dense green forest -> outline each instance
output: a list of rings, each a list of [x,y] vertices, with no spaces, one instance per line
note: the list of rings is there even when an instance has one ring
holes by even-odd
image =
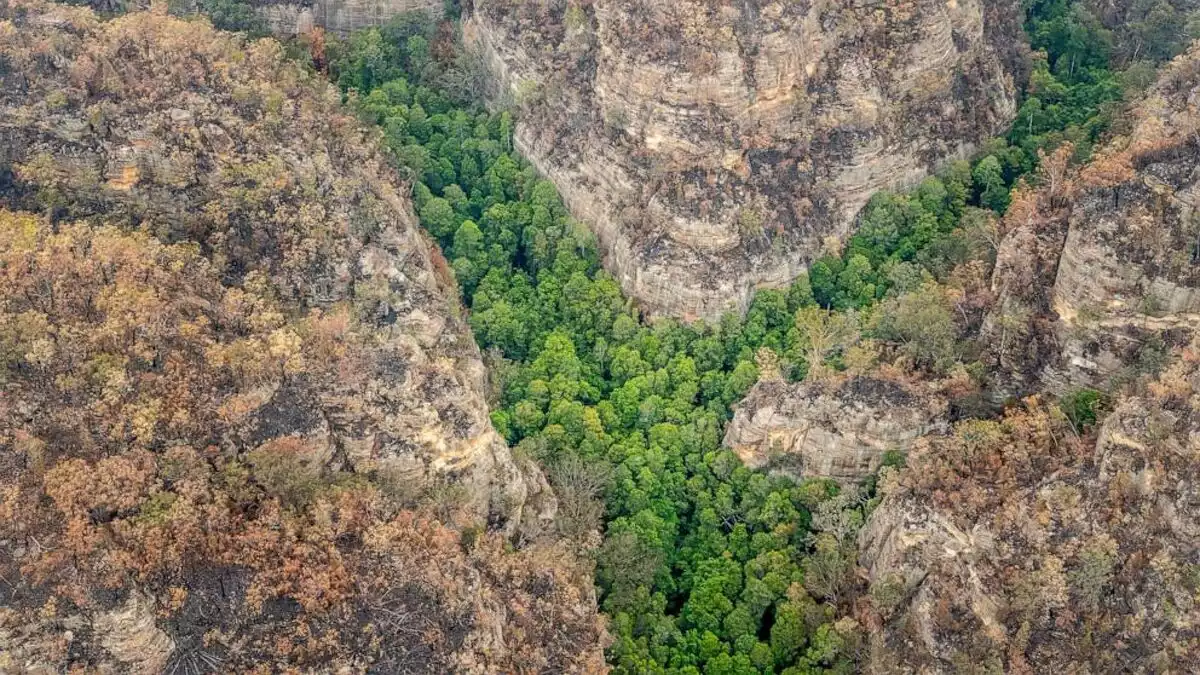
[[[1016,122],[1008,134],[989,143],[973,162],[955,162],[908,193],[878,193],[863,212],[858,230],[841,250],[829,252],[787,290],[759,292],[745,318],[728,315],[716,326],[664,320],[647,325],[603,269],[594,236],[569,216],[557,194],[512,148],[513,114],[485,112],[472,98],[475,69],[447,26],[413,14],[327,45],[322,56],[331,75],[364,117],[381,127],[395,159],[414,181],[414,200],[423,226],[438,240],[459,284],[472,327],[499,384],[493,422],[516,449],[546,466],[562,502],[562,533],[583,540],[599,526],[605,537],[595,554],[602,609],[612,618],[610,660],[618,672],[796,673],[851,672],[861,633],[837,611],[853,585],[854,534],[871,506],[871,485],[846,490],[829,481],[794,482],[747,469],[719,443],[732,405],[762,376],[797,379],[889,361],[933,375],[955,375],[985,386],[969,340],[972,317],[954,311],[982,278],[995,247],[995,218],[1007,208],[1013,186],[1030,177],[1044,155],[1068,140],[1078,161],[1112,125],[1122,100],[1146,83],[1145,70],[1183,48],[1184,41],[1149,40],[1154,48],[1131,55],[1129,29],[1114,35],[1079,2],[1030,1],[1026,28],[1037,54]]]
[[[719,328],[666,321],[645,325],[600,264],[596,242],[585,227],[569,218],[554,188],[513,152],[511,114],[487,114],[454,95],[455,67],[430,56],[437,29],[412,16],[329,48],[330,67],[340,85],[356,92],[361,113],[381,126],[400,163],[417,179],[414,200],[424,226],[438,239],[460,283],[471,324],[503,387],[493,423],[517,448],[547,466],[563,503],[563,533],[584,537],[602,523],[606,540],[597,553],[597,576],[617,640],[610,653],[615,666],[630,673],[703,668],[710,672],[762,672],[789,667],[850,669],[852,636],[835,628],[836,608],[813,597],[835,600],[846,584],[853,557],[846,519],[861,519],[857,498],[831,499],[838,491],[831,482],[798,484],[745,469],[719,442],[730,404],[740,398],[759,376],[754,353],[765,344],[783,349],[797,341],[792,316],[815,303],[803,280],[787,292],[764,293],[745,322],[730,316]],[[805,558],[815,542],[823,555]]]

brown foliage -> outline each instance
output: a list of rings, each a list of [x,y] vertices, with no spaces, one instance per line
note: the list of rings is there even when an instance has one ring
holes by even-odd
[[[510,553],[499,534],[484,534],[469,552],[456,531],[381,494],[374,484],[378,447],[468,449],[495,440],[462,370],[471,353],[447,303],[401,187],[357,122],[340,107],[337,92],[286,60],[275,41],[252,42],[160,14],[135,14],[102,23],[87,9],[16,0],[0,6],[1,169],[13,168],[0,205],[32,207],[40,216],[0,210],[0,606],[0,650],[52,670],[114,668],[99,631],[68,630],[145,594],[175,647],[168,670],[338,669],[527,671],[595,669],[602,637],[588,574],[567,553],[552,547]]]
[[[961,422],[950,436],[925,440],[910,454],[908,468],[888,479],[887,495],[878,512],[899,510],[929,544],[921,553],[905,551],[902,560],[920,561],[922,607],[907,608],[923,620],[920,639],[947,647],[938,657],[952,660],[970,653],[974,662],[987,658],[1013,672],[1043,672],[1048,666],[1065,672],[1121,670],[1122,664],[1156,662],[1161,669],[1188,673],[1200,666],[1200,639],[1192,628],[1197,618],[1195,560],[1200,548],[1193,531],[1200,519],[1196,504],[1198,402],[1197,351],[1187,349],[1156,382],[1120,402],[1099,428],[1081,438],[1057,408],[1033,397],[998,420]],[[886,633],[901,629],[903,618],[886,629]],[[882,522],[896,522],[894,511]]]
[[[510,555],[502,538],[489,534],[464,551],[457,532],[424,515],[402,511],[361,476],[331,470],[323,436],[280,435],[252,448],[208,440],[235,437],[242,422],[267,399],[257,392],[290,379],[340,377],[360,346],[354,322],[343,311],[316,312],[289,321],[267,297],[224,287],[191,245],[164,246],[148,236],[74,224],[50,228],[34,217],[0,211],[0,346],[6,395],[0,402],[0,446],[16,457],[15,470],[0,475],[0,504],[5,542],[21,541],[26,551],[14,568],[0,560],[0,575],[19,581],[23,594],[45,588],[79,612],[103,608],[98,591],[148,588],[159,595],[161,615],[186,613],[197,576],[208,568],[241,570],[246,582],[234,613],[260,626],[240,663],[247,665],[270,655],[295,663],[353,663],[368,657],[398,663],[420,650],[433,670],[468,666],[507,672],[596,669],[601,632],[587,574],[564,549],[541,547]],[[281,599],[296,603],[298,613],[253,618]],[[494,643],[493,630],[503,631],[504,644]]]
[[[102,23],[85,10],[49,5],[39,0],[15,0],[6,11],[8,39],[0,40],[0,57],[10,65],[0,73],[0,101],[10,111],[9,146],[0,159],[13,165],[18,190],[8,197],[10,207],[66,210],[73,217],[100,215],[111,221],[141,224],[164,241],[195,241],[219,275],[233,281],[257,271],[281,299],[319,307],[347,294],[360,270],[343,266],[364,254],[372,238],[389,229],[415,236],[411,211],[398,206],[397,180],[370,136],[340,105],[337,90],[285,59],[281,45],[273,40],[248,41],[197,22],[183,22],[152,13],[138,13]],[[429,269],[422,253],[409,262],[409,273],[420,282],[429,283]],[[398,239],[393,246],[421,248],[424,243]]]
[[[1100,152],[1081,172],[1080,179],[1084,186],[1092,188],[1111,188],[1133,179],[1136,175],[1132,163],[1130,153],[1126,151]]]
[[[936,507],[954,507],[956,514],[966,519],[974,519],[992,511],[1026,484],[1057,468],[1071,465],[1087,453],[1087,445],[1071,433],[1065,420],[1037,398],[1029,398],[1021,408],[1010,410],[1002,421],[970,420],[959,423],[951,436],[925,439],[909,459],[914,471],[904,473],[905,488],[929,495]]]

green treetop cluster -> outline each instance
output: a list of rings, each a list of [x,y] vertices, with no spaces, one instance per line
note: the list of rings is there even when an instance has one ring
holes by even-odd
[[[430,58],[435,26],[413,16],[329,46],[330,69],[341,86],[354,90],[360,112],[383,129],[390,149],[415,180],[414,202],[423,225],[438,240],[458,280],[476,337],[496,372],[502,388],[492,421],[512,444],[547,467],[562,501],[563,531],[583,535],[602,525],[606,540],[597,553],[596,575],[616,639],[609,656],[620,672],[793,673],[830,670],[850,673],[856,632],[836,626],[835,601],[849,583],[854,549],[847,532],[813,531],[813,513],[846,511],[861,521],[860,502],[826,481],[795,482],[751,471],[719,445],[730,407],[759,377],[754,353],[764,345],[786,352],[797,342],[794,312],[816,304],[803,279],[788,292],[762,293],[745,321],[732,317],[713,327],[668,321],[645,325],[613,279],[601,269],[594,235],[568,215],[554,188],[512,151],[512,116],[482,112],[456,94],[463,67]]]

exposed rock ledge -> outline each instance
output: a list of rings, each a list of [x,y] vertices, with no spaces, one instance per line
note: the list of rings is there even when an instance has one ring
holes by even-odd
[[[345,34],[359,29],[383,25],[396,16],[405,12],[424,11],[435,17],[440,17],[444,11],[442,0],[310,0],[306,2],[267,2],[256,6],[255,10],[266,23],[271,32],[277,35],[295,35],[309,32],[316,25],[332,32]]]
[[[723,441],[750,467],[767,469],[796,477],[826,477],[844,480],[853,480],[875,473],[887,451],[907,449],[917,438],[929,433],[946,429],[947,404],[943,399],[911,390],[894,382],[862,375],[835,382],[794,383],[772,380],[760,381],[738,406]]]
[[[1078,173],[1065,172],[1034,191],[1019,193],[1005,220],[1007,233],[999,249],[992,286],[1000,300],[987,319],[984,342],[994,355],[991,367],[1006,394],[1019,394],[1044,388],[1060,392],[1079,387],[1106,388],[1162,360],[1165,351],[1187,344],[1200,328],[1200,152],[1200,120],[1194,103],[1200,94],[1200,49],[1194,48],[1165,68],[1159,80],[1129,112],[1129,132],[1110,141]]]

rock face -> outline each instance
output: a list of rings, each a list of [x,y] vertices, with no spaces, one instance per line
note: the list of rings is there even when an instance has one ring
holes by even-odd
[[[1136,360],[1137,352],[1151,339],[1161,339],[1169,346],[1187,342],[1200,327],[1200,145],[1195,137],[1200,121],[1195,101],[1200,92],[1200,53],[1194,52],[1173,64],[1133,113],[1136,121],[1129,136],[1105,151],[1081,177],[1080,191],[1072,203],[1067,234],[1059,261],[1052,305],[1060,320],[1058,335],[1064,347],[1062,359],[1049,374],[1056,384],[1101,386],[1124,366]]]
[[[884,497],[860,534],[860,562],[871,580],[874,633],[869,672],[952,672],[969,664],[1005,672],[1115,672],[1134,664],[1162,672],[1193,672],[1200,668],[1200,609],[1196,563],[1200,550],[1200,499],[1196,484],[1200,441],[1200,361],[1194,346],[1143,392],[1122,401],[1094,435],[1079,439],[1066,434],[1056,414],[1035,401],[1009,413],[1004,422],[964,422],[952,436],[922,441],[909,457],[908,468],[884,480]]]
[[[1006,364],[1026,390],[1040,380],[1056,391],[1083,386],[1104,388],[1175,346],[1187,343],[1200,326],[1200,151],[1195,132],[1200,123],[1194,100],[1200,93],[1200,53],[1192,51],[1168,66],[1155,87],[1131,111],[1131,132],[1111,142],[1077,175],[1061,174],[1052,186],[1021,197],[1007,220],[1011,229],[1002,244],[992,289],[1002,298],[991,324],[1002,368]],[[1016,326],[1014,340],[1004,340],[1003,321]],[[1041,343],[1044,349],[1028,350],[1028,345]]]
[[[589,572],[559,544],[536,535],[555,510],[554,497],[536,466],[516,460],[489,422],[481,357],[459,313],[458,295],[445,261],[419,230],[404,187],[333,88],[287,60],[273,39],[254,42],[157,13],[137,13],[102,22],[91,10],[29,0],[0,4],[0,339],[0,661],[0,672],[250,672],[267,666],[300,672],[575,672],[602,669],[604,640]]]
[[[734,418],[727,430],[724,443],[736,453],[747,466],[766,469],[799,478],[823,477],[845,480],[861,479],[878,471],[886,451],[907,450],[918,437],[946,428],[946,403],[938,398],[909,390],[895,382],[863,376],[855,376],[841,381],[791,384],[778,380],[760,381],[737,407]]]
[[[95,621],[95,629],[103,647],[117,662],[127,665],[132,673],[158,673],[164,670],[175,647],[170,637],[156,625],[153,600],[135,591],[130,594],[124,605],[98,616]]]
[[[1197,356],[1200,245],[1197,239],[1198,158],[1196,98],[1200,88],[1200,54],[1194,50],[1171,63],[1145,98],[1131,109],[1127,134],[1115,138],[1078,172],[1067,167],[1070,147],[1043,162],[1039,188],[1018,190],[1006,217],[992,285],[998,301],[985,322],[982,342],[990,350],[997,391],[1009,395],[1089,387],[1127,391],[1098,430],[1081,435],[1034,397],[999,421],[963,421],[950,436],[918,440],[904,470],[883,480],[885,496],[860,534],[860,563],[870,578],[876,628],[869,669],[875,672],[949,672],[971,664],[1006,672],[1110,672],[1132,668],[1191,673],[1200,667],[1196,563],[1200,550],[1200,505],[1194,483],[1200,449],[1200,360]]]
[[[256,12],[264,19],[272,33],[278,35],[295,35],[309,32],[316,25],[332,32],[345,34],[359,29],[382,25],[399,14],[415,11],[423,11],[434,17],[442,16],[444,5],[443,0],[315,0],[309,4],[284,2],[256,4]]]
[[[421,231],[404,190],[367,134],[340,108],[338,92],[287,64],[278,45],[268,40],[244,46],[247,60],[222,72],[209,67],[237,47],[233,38],[194,30],[186,23],[153,20],[146,14],[108,23],[58,8],[25,19],[15,4],[7,30],[5,55],[14,66],[4,73],[0,104],[0,172],[16,176],[6,198],[10,206],[33,206],[47,198],[72,217],[92,217],[146,228],[167,242],[193,240],[210,250],[218,272],[232,285],[269,283],[287,311],[329,310],[351,302],[370,325],[375,343],[361,372],[334,383],[267,383],[256,389],[241,423],[229,430],[230,442],[262,441],[279,433],[302,433],[361,470],[385,470],[400,480],[421,482],[444,474],[467,486],[481,513],[502,502],[515,506],[517,518],[527,490],[520,470],[490,423],[484,395],[485,372],[478,350],[459,314],[452,278]],[[84,33],[38,58],[38,35],[57,35],[63,21],[78,21]],[[150,54],[168,44],[182,53],[166,66],[150,65]],[[144,49],[142,60],[115,54],[126,39]],[[48,58],[62,59],[63,67],[44,65]]]
[[[556,184],[573,213],[597,231],[615,277],[651,313],[696,318],[745,308],[755,287],[785,285],[807,266],[827,237],[846,235],[857,212],[874,191],[914,183],[938,163],[967,154],[976,143],[1000,130],[1014,114],[1014,75],[1022,70],[1019,3],[1006,0],[927,0],[883,7],[824,1],[794,3],[760,0],[737,4],[717,1],[599,0],[595,2],[476,0],[470,8],[463,35],[480,51],[502,85],[498,97],[512,96],[525,110],[515,136],[522,153]]]

